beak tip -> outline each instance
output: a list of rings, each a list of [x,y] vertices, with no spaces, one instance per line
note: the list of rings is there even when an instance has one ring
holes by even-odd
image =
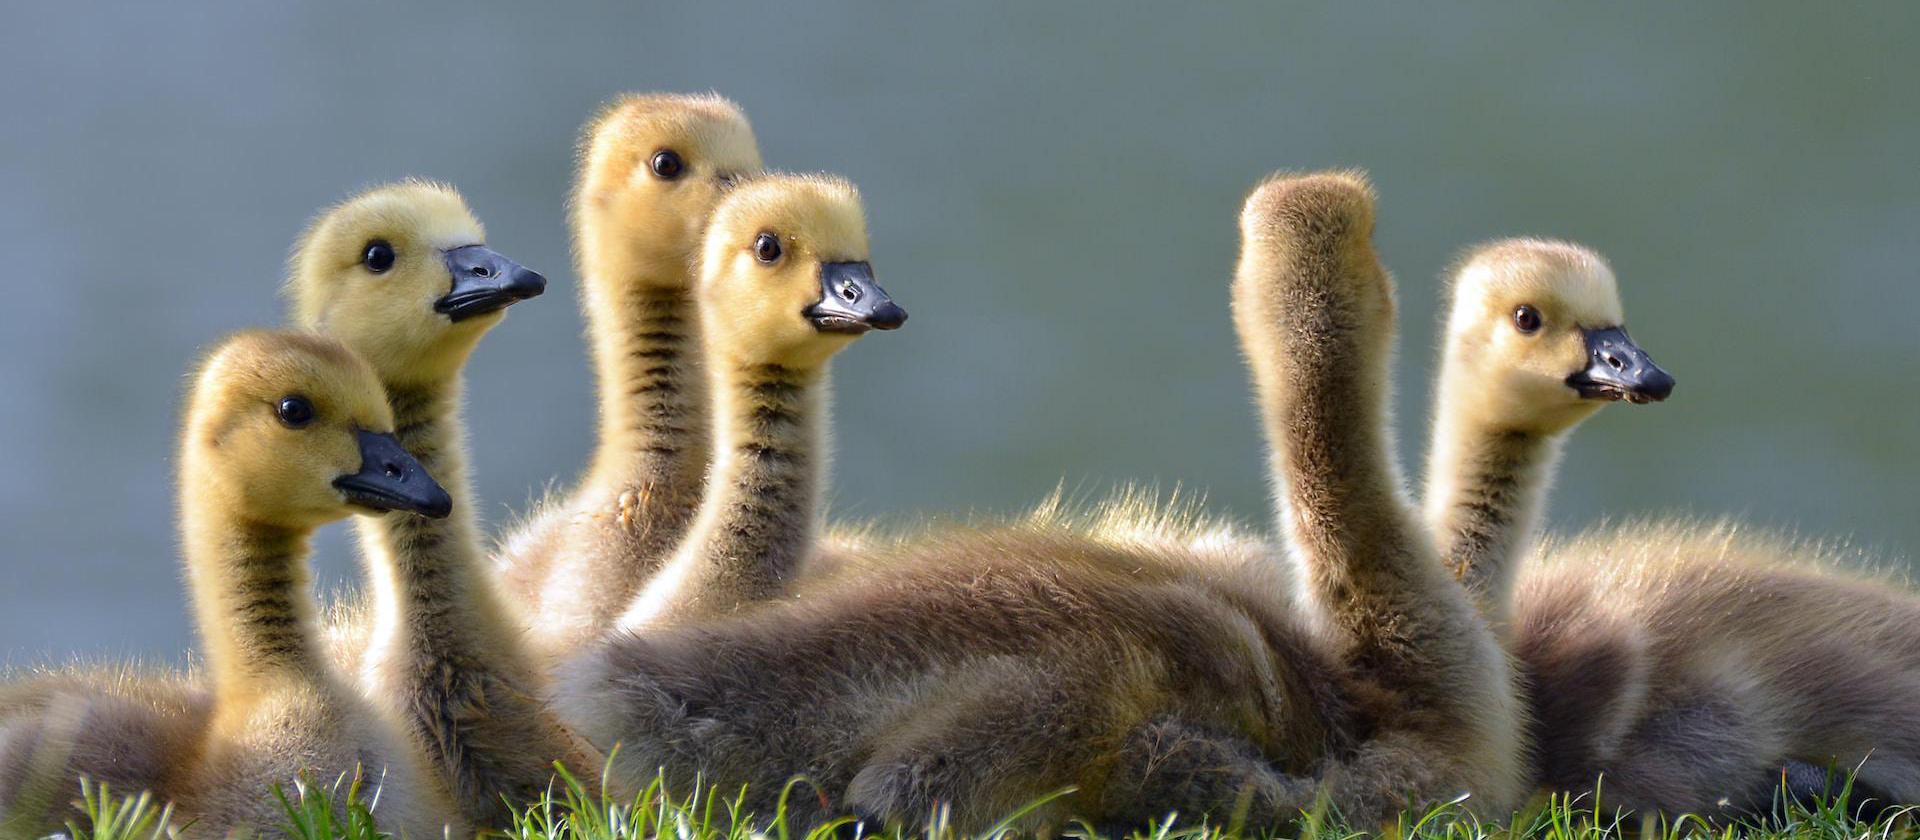
[[[530,270],[523,269],[511,278],[508,288],[516,299],[524,300],[539,296],[545,292],[548,284],[547,279],[540,273]]]
[[[880,330],[894,330],[900,328],[908,319],[908,313],[896,304],[889,303],[877,310],[869,320],[870,325],[874,328]]]
[[[1670,397],[1675,387],[1676,383],[1672,376],[1663,372],[1651,378],[1638,390],[1652,402],[1658,402],[1663,401]]]

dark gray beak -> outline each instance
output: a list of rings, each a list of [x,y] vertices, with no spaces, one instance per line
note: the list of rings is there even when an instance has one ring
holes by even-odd
[[[874,280],[870,263],[862,262],[822,263],[820,271],[822,297],[802,312],[820,332],[860,334],[872,329],[891,330],[899,328],[907,319],[907,315]]]
[[[471,245],[445,251],[445,261],[452,278],[451,292],[434,302],[435,311],[448,316],[455,322],[500,310],[516,302],[538,296],[545,290],[547,281],[543,276],[522,266],[482,245]]]
[[[392,435],[356,430],[362,461],[360,472],[336,478],[332,485],[344,494],[350,504],[376,511],[406,511],[437,519],[447,517],[453,508],[450,496],[399,443]]]
[[[1665,400],[1675,388],[1675,379],[1656,364],[1628,335],[1623,327],[1611,328],[1582,330],[1590,362],[1587,368],[1568,377],[1565,383],[1577,390],[1582,398],[1614,401],[1624,399],[1637,404],[1643,404]]]

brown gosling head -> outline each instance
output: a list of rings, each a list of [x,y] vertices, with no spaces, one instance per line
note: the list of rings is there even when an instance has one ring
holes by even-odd
[[[410,180],[370,189],[322,213],[310,225],[293,252],[287,289],[296,325],[336,337],[375,366],[384,382],[398,384],[441,380],[455,376],[482,335],[503,318],[507,306],[543,293],[546,278],[485,247],[485,232],[458,192],[446,185]]]
[[[1364,173],[1357,171],[1324,171],[1303,174],[1275,173],[1255,188],[1245,200],[1239,220],[1243,244],[1233,289],[1235,322],[1247,350],[1257,359],[1267,358],[1283,341],[1303,374],[1354,349],[1383,360],[1391,350],[1394,292],[1391,277],[1380,264],[1372,244],[1377,196]]]
[[[435,517],[448,515],[451,498],[397,442],[387,398],[372,368],[337,341],[307,333],[245,332],[229,338],[210,353],[192,381],[180,464],[189,497],[247,522],[292,529],[310,529],[353,513],[404,510]]]
[[[1452,275],[1452,302],[1444,332],[1452,386],[1472,393],[1449,393],[1448,402],[1467,401],[1512,427],[1552,433],[1568,429],[1608,402],[1624,400],[1639,404],[1662,401],[1672,393],[1676,381],[1628,336],[1615,276],[1603,258],[1591,250],[1568,242],[1515,238],[1486,244],[1468,253]]]
[[[820,368],[830,356],[869,330],[895,330],[908,316],[874,280],[861,197],[853,184],[833,176],[780,174],[761,177],[736,187],[714,211],[702,253],[698,296],[706,319],[710,351],[719,359],[738,364],[775,364],[801,369]]]
[[[703,226],[719,196],[735,182],[758,173],[763,168],[756,138],[744,113],[732,102],[715,95],[640,94],[625,96],[610,103],[585,129],[580,148],[574,210],[589,281],[659,284],[675,291],[686,291],[689,278],[688,266],[697,254]]]

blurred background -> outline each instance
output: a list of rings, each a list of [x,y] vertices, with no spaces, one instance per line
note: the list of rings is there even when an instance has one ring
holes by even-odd
[[[549,275],[549,295],[518,307],[482,344],[469,369],[468,417],[485,517],[496,525],[552,482],[570,482],[592,442],[591,388],[563,210],[578,126],[603,101],[624,90],[719,91],[745,106],[771,166],[845,173],[865,189],[880,279],[913,314],[906,330],[867,339],[836,362],[834,515],[899,519],[925,512],[1019,511],[1058,484],[1094,493],[1128,479],[1205,490],[1215,511],[1257,521],[1266,515],[1263,458],[1226,307],[1239,199],[1272,169],[1359,165],[1371,171],[1383,199],[1377,244],[1400,280],[1399,437],[1410,469],[1423,457],[1440,272],[1465,245],[1521,233],[1578,239],[1608,254],[1622,281],[1632,333],[1681,383],[1666,405],[1607,409],[1574,437],[1551,508],[1555,530],[1650,511],[1726,514],[1858,541],[1903,563],[1920,548],[1920,331],[1920,164],[1920,5],[1896,0],[1846,8],[1787,2],[1487,9],[1212,2],[1138,11],[1107,3],[978,3],[943,11],[867,3],[737,4],[134,4],[8,3],[0,16],[0,249],[7,261],[0,321],[0,662],[129,655],[179,662],[192,642],[173,539],[172,447],[184,371],[199,348],[231,329],[279,322],[284,255],[312,213],[366,185],[415,174],[459,185],[501,251]],[[322,586],[339,587],[357,576],[344,524],[319,541]]]

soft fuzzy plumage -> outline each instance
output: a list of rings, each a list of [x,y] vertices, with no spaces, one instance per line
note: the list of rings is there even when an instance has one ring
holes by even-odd
[[[72,816],[67,804],[77,796],[76,778],[82,773],[118,791],[152,790],[162,801],[179,797],[185,781],[181,769],[192,765],[201,747],[212,710],[212,697],[199,674],[127,663],[101,663],[35,667],[11,671],[0,684],[0,837],[41,836]]]
[[[1504,624],[1515,570],[1540,525],[1546,495],[1565,435],[1605,404],[1583,397],[1567,383],[1568,376],[1586,369],[1591,361],[1581,330],[1623,326],[1624,314],[1614,274],[1598,253],[1572,243],[1515,238],[1489,243],[1470,251],[1449,275],[1449,304],[1442,328],[1441,377],[1436,391],[1425,499],[1426,520],[1438,539],[1443,558],[1475,595],[1482,609],[1497,625]],[[1538,311],[1541,325],[1532,335],[1516,330],[1512,316],[1521,305]]]
[[[1782,765],[1790,765],[1790,795],[1824,788],[1823,770],[1859,771],[1855,800],[1876,796],[1879,807],[1920,801],[1920,642],[1920,595],[1888,575],[1867,572],[1865,555],[1842,546],[1795,539],[1726,521],[1668,520],[1596,528],[1570,540],[1541,546],[1538,559],[1522,568],[1515,592],[1512,645],[1529,679],[1537,721],[1532,732],[1543,782],[1559,790],[1587,790],[1604,774],[1604,792],[1615,804],[1646,810],[1716,813],[1724,804],[1745,812],[1766,808],[1780,789]]]
[[[1379,813],[1396,800],[1386,790],[1420,799],[1469,790],[1494,814],[1518,802],[1525,786],[1525,769],[1519,733],[1523,720],[1508,659],[1460,586],[1446,572],[1408,498],[1391,448],[1390,369],[1393,332],[1393,283],[1373,251],[1374,199],[1370,185],[1357,172],[1273,177],[1252,194],[1241,217],[1243,248],[1235,283],[1234,314],[1269,440],[1280,524],[1294,552],[1299,598],[1334,646],[1338,663],[1386,694],[1395,711],[1341,779]]]
[[[619,620],[622,631],[636,631],[661,623],[719,616],[783,595],[813,550],[821,513],[818,497],[827,470],[826,414],[828,362],[857,336],[823,331],[802,314],[823,295],[822,271],[827,264],[869,262],[870,253],[863,208],[857,189],[842,179],[817,175],[767,175],[736,188],[715,210],[705,237],[697,293],[703,322],[714,428],[714,458],[701,507],[687,538]],[[764,233],[776,237],[783,248],[776,262],[764,265],[754,256],[753,243]]]
[[[299,325],[337,337],[380,371],[402,444],[454,496],[454,512],[444,520],[394,513],[360,522],[360,545],[371,591],[372,621],[356,623],[346,635],[367,634],[349,644],[365,653],[348,663],[370,698],[393,712],[447,782],[465,818],[474,825],[501,825],[509,815],[505,800],[531,802],[547,789],[555,760],[565,762],[591,780],[601,760],[577,744],[545,707],[542,671],[524,650],[523,632],[494,589],[466,467],[466,441],[459,411],[464,364],[482,336],[505,317],[504,309],[455,321],[433,307],[454,283],[443,255],[447,250],[485,244],[485,233],[457,191],[448,186],[410,181],[370,189],[320,215],[299,242],[287,288]],[[375,274],[358,259],[374,241],[388,242],[396,255],[393,266]]]
[[[1844,569],[1847,552],[1721,521],[1666,520],[1597,528],[1571,540],[1537,547],[1535,541],[1561,443],[1573,428],[1605,404],[1581,397],[1565,379],[1590,364],[1576,328],[1621,327],[1625,319],[1616,281],[1599,255],[1570,243],[1520,239],[1492,243],[1470,252],[1453,273],[1426,501],[1428,517],[1446,557],[1505,630],[1525,680],[1534,721],[1528,730],[1540,783],[1556,790],[1588,792],[1599,782],[1609,804],[1644,811],[1750,814],[1767,809],[1781,788],[1784,767],[1790,796],[1824,791],[1827,769],[1861,770],[1859,792],[1911,803],[1920,794],[1920,715],[1907,700],[1917,682],[1913,644],[1920,641],[1920,600],[1905,586]],[[1517,334],[1510,317],[1521,303],[1538,309],[1544,325],[1533,335]]]
[[[601,645],[565,669],[561,702],[598,744],[622,743],[617,773],[649,775],[664,767],[672,783],[746,784],[752,807],[764,813],[790,773],[806,773],[828,797],[827,807],[889,820],[918,821],[937,803],[952,805],[956,826],[975,826],[1069,784],[1079,789],[1031,816],[1035,824],[1056,824],[1069,814],[1133,825],[1173,810],[1224,817],[1243,805],[1256,825],[1291,821],[1324,790],[1354,819],[1375,820],[1409,803],[1473,792],[1475,805],[1494,815],[1516,804],[1522,789],[1516,717],[1503,657],[1399,500],[1384,453],[1313,437],[1346,428],[1384,439],[1384,368],[1391,327],[1387,285],[1370,252],[1371,193],[1357,179],[1336,175],[1270,183],[1250,198],[1236,308],[1265,405],[1300,404],[1316,392],[1334,393],[1305,417],[1267,416],[1291,510],[1315,506],[1326,518],[1292,527],[1318,621],[1304,621],[1281,556],[1255,539],[1181,515],[1141,517],[1136,502],[1081,516],[1052,505],[1020,523],[865,539],[863,556],[835,558],[834,570],[803,581],[800,596],[719,620],[657,627]],[[1332,493],[1322,456],[1359,459],[1335,471],[1363,476],[1350,492]],[[1346,521],[1381,544],[1347,545],[1321,522]],[[1386,632],[1360,632],[1354,610],[1361,609]],[[1343,499],[1370,494],[1379,504],[1355,509]]]
[[[283,818],[276,803],[260,794],[273,784],[291,787],[303,777],[325,781],[362,771],[383,790],[382,823],[421,836],[436,834],[453,816],[444,794],[410,741],[348,683],[325,666],[307,583],[306,543],[312,529],[353,511],[331,482],[362,467],[356,430],[391,433],[393,418],[373,369],[338,343],[311,335],[255,332],[232,337],[210,354],[193,381],[180,449],[181,524],[188,578],[207,663],[208,695],[185,677],[143,674],[132,669],[62,670],[0,690],[0,711],[9,720],[0,730],[0,780],[8,779],[14,758],[27,754],[38,778],[14,776],[16,788],[43,802],[50,789],[64,806],[80,774],[115,782],[124,791],[147,789],[175,802],[196,833],[215,837],[237,829],[265,830]],[[279,399],[296,394],[311,400],[316,419],[298,430],[283,427],[273,413]],[[36,821],[18,794],[7,806]],[[41,829],[67,815],[51,812]]]
[[[761,160],[751,127],[737,105],[715,95],[633,95],[616,100],[589,122],[583,134],[572,206],[575,249],[599,395],[599,443],[579,487],[543,502],[501,545],[498,575],[527,615],[535,646],[551,660],[606,632],[689,529],[700,500],[709,459],[707,386],[696,307],[691,292],[701,231],[727,184],[760,170]],[[671,179],[654,174],[650,161],[663,151],[675,154],[683,168]]]

